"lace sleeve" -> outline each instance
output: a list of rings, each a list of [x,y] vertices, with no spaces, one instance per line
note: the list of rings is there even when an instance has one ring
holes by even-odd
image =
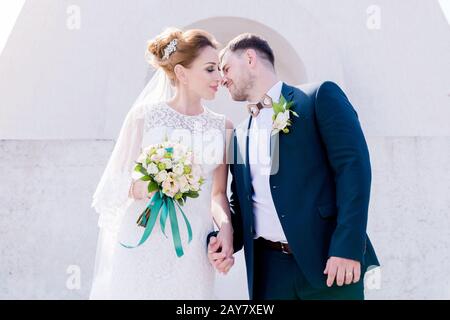
[[[131,109],[127,115],[122,126],[121,130],[111,155],[100,181],[93,196],[92,206],[99,215],[98,226],[104,228],[115,229],[122,214],[132,200],[128,196],[129,188],[132,181],[132,174],[134,167],[135,161],[138,157],[141,149],[144,126],[144,116],[145,106],[140,106]]]

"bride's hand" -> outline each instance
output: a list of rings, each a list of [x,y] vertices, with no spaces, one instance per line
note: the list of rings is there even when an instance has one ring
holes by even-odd
[[[131,185],[129,193],[129,197],[136,200],[140,200],[149,199],[152,195],[154,193],[148,193],[148,182],[146,181],[138,180],[134,180]]]
[[[210,243],[208,247],[208,257],[211,263],[220,273],[227,274],[228,272],[234,264],[233,235],[233,230],[231,225],[225,224],[220,229],[216,239],[216,237],[211,237]]]
[[[217,236],[217,240],[221,245],[221,252],[224,253],[227,258],[231,257],[232,256],[234,252],[233,247],[233,229],[231,225],[232,224],[224,223],[221,227]]]

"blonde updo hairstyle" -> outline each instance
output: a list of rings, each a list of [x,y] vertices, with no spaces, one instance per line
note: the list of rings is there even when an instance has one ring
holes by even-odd
[[[174,87],[177,83],[177,79],[174,70],[175,66],[179,64],[188,69],[191,64],[199,55],[202,49],[209,46],[217,50],[219,44],[212,35],[205,31],[200,29],[192,29],[184,31],[176,28],[169,28],[155,38],[149,41],[147,47],[146,55],[150,64],[156,68],[160,67],[164,70]],[[172,52],[167,59],[163,59],[165,52],[165,48],[175,39],[177,39],[176,51]]]

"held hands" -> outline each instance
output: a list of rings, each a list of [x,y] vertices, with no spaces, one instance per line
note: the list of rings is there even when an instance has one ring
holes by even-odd
[[[341,287],[344,283],[347,285],[358,282],[360,280],[361,270],[360,262],[355,260],[337,257],[330,257],[327,262],[324,274],[328,275],[327,282],[327,286],[331,288],[336,278],[336,284]]]
[[[208,246],[208,258],[210,262],[216,269],[219,273],[227,274],[230,269],[234,264],[233,249],[233,231],[231,226],[227,225],[221,227],[217,237],[211,237]]]

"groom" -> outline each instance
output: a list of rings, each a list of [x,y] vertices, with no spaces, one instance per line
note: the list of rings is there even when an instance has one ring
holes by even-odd
[[[234,101],[248,101],[249,118],[234,130],[231,151],[232,155],[230,170],[232,174],[230,208],[234,233],[234,252],[245,247],[245,255],[250,299],[364,299],[363,277],[369,266],[379,265],[375,252],[366,233],[371,177],[369,153],[357,114],[344,93],[335,83],[327,81],[322,83],[303,86],[299,89],[278,81],[274,66],[274,53],[265,40],[253,34],[242,34],[231,41],[221,52],[221,66],[224,82]],[[215,232],[208,236],[208,256],[212,264],[221,271],[228,270],[227,260],[217,253],[222,249]],[[284,99],[292,106],[287,111],[282,108]],[[276,128],[273,132],[274,120]]]

